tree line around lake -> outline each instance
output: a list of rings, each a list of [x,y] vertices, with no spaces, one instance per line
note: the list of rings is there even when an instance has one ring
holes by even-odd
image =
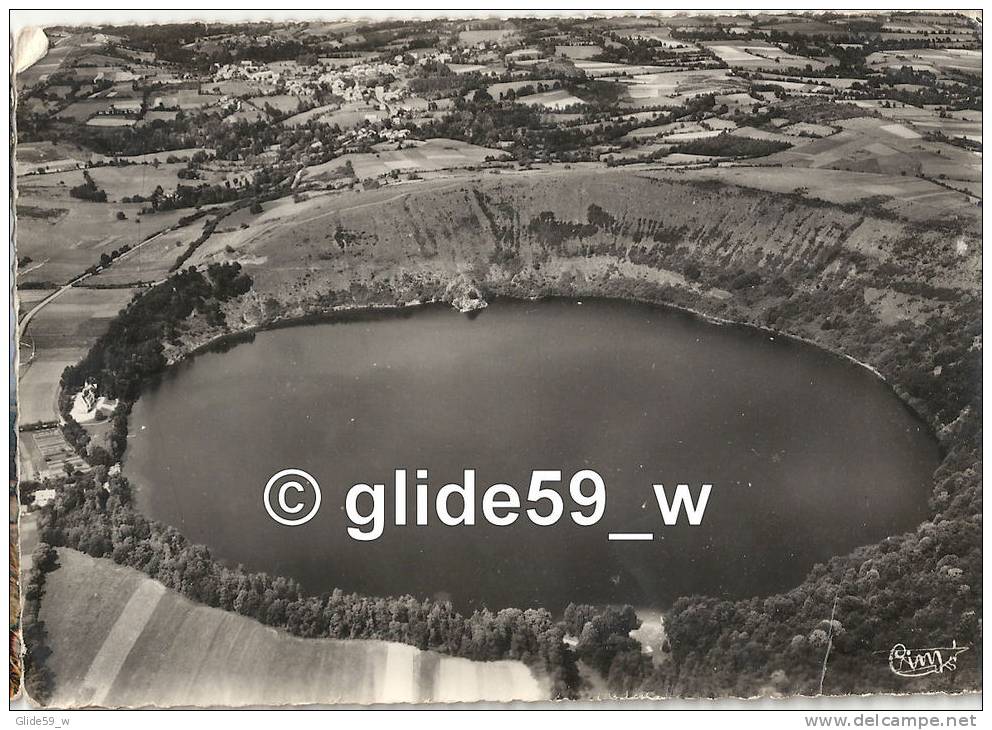
[[[294,580],[226,565],[215,559],[208,547],[191,543],[175,528],[144,517],[133,505],[131,488],[126,478],[99,466],[87,473],[76,472],[63,478],[54,501],[40,512],[39,535],[44,555],[54,556],[53,546],[68,548],[135,569],[196,602],[239,614],[299,637],[395,641],[438,653],[480,661],[519,660],[550,680],[552,699],[575,698],[582,684],[577,661],[582,660],[601,674],[618,693],[630,686],[629,666],[650,667],[650,661],[629,633],[641,625],[631,606],[614,607],[568,606],[564,620],[556,620],[547,609],[483,608],[464,616],[448,602],[411,596],[371,597],[338,590],[307,596]],[[48,653],[35,601],[41,594],[46,574],[57,567],[55,559],[39,562],[28,589],[29,609],[25,639],[31,643],[31,667],[36,673],[31,696],[42,701],[54,678],[43,662]],[[578,637],[574,650],[565,639],[570,633]]]

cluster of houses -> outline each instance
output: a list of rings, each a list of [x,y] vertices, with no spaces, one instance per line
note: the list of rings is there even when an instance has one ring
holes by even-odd
[[[281,74],[264,64],[256,64],[247,60],[234,64],[227,64],[220,66],[213,74],[214,81],[224,81],[240,79],[261,83],[276,84],[281,78]]]

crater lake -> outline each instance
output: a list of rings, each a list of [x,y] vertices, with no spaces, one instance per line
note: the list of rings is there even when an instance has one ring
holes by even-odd
[[[124,466],[143,514],[169,524],[231,564],[297,579],[308,592],[342,591],[451,599],[459,609],[543,606],[557,612],[571,601],[664,608],[678,596],[696,593],[731,598],[768,594],[795,586],[817,562],[914,527],[926,518],[929,485],[940,454],[931,433],[880,379],[863,367],[806,344],[750,328],[716,325],[685,313],[648,305],[608,300],[499,301],[469,316],[440,305],[351,313],[326,321],[257,332],[250,341],[188,358],[147,389],[134,406]],[[431,524],[395,526],[391,510],[381,538],[361,543],[346,535],[345,492],[355,482],[385,482],[389,494],[395,469],[429,469],[431,494],[469,468],[477,470],[480,491],[497,482],[512,484],[525,499],[532,470],[563,470],[566,517],[551,527],[520,519],[510,526],[441,524],[433,514]],[[261,498],[267,479],[286,467],[307,470],[323,490],[321,511],[306,525],[289,528],[270,519]],[[688,483],[696,494],[702,482],[713,484],[702,525],[664,526],[651,485]],[[578,526],[568,519],[568,476],[581,469],[595,469],[606,481],[606,515],[593,526]],[[609,532],[653,532],[652,542],[609,542]]]

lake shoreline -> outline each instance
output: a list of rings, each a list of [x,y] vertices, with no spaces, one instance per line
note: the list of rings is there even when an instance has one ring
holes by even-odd
[[[291,419],[294,412],[307,413],[307,423],[329,434],[338,432],[339,424],[345,434],[363,428],[361,423],[381,423],[376,398],[365,400],[329,395],[342,388],[364,394],[358,381],[350,388],[350,376],[368,371],[368,377],[381,384],[390,366],[395,373],[387,381],[404,393],[416,392],[418,380],[399,379],[405,367],[441,368],[452,377],[444,361],[462,363],[454,366],[475,384],[462,397],[433,412],[436,419],[439,413],[451,413],[454,419],[462,412],[457,403],[465,403],[469,414],[499,409],[499,404],[473,400],[473,393],[484,393],[493,379],[492,373],[480,383],[472,374],[476,369],[456,355],[460,352],[483,354],[479,366],[499,352],[528,365],[513,367],[519,373],[533,373],[537,379],[530,387],[556,392],[556,386],[542,379],[542,369],[513,344],[526,343],[526,353],[539,346],[540,357],[560,362],[563,378],[570,367],[555,352],[578,364],[588,360],[584,368],[595,362],[598,376],[585,381],[584,392],[594,393],[602,382],[605,407],[623,411],[632,391],[622,385],[624,380],[635,382],[634,391],[646,397],[645,403],[669,403],[667,410],[675,412],[663,392],[688,405],[677,407],[686,419],[674,419],[664,415],[665,408],[644,408],[657,412],[638,429],[639,434],[654,434],[657,449],[646,451],[641,446],[628,451],[620,447],[612,449],[606,434],[595,435],[580,428],[605,447],[585,453],[595,466],[605,468],[638,462],[630,459],[644,459],[643,465],[652,472],[688,479],[716,479],[732,488],[738,478],[753,479],[756,486],[766,483],[761,494],[768,494],[773,512],[779,504],[789,504],[806,490],[807,483],[819,495],[830,481],[831,465],[823,462],[809,478],[778,494],[780,479],[764,472],[765,467],[752,462],[747,449],[738,457],[735,450],[721,451],[727,464],[739,462],[747,473],[740,474],[741,468],[722,467],[703,453],[682,460],[672,453],[671,458],[652,460],[651,454],[686,435],[699,433],[680,428],[679,423],[698,423],[699,405],[710,395],[723,394],[718,402],[727,404],[731,426],[717,427],[724,436],[712,443],[716,448],[723,440],[746,441],[767,457],[781,447],[785,465],[791,463],[785,453],[798,454],[803,445],[793,440],[768,439],[768,430],[750,420],[736,422],[732,417],[738,411],[756,414],[755,408],[774,409],[773,419],[791,419],[793,431],[810,429],[811,439],[818,433],[833,434],[830,441],[823,441],[818,453],[829,453],[831,443],[850,445],[834,453],[840,461],[849,453],[855,470],[868,459],[902,463],[903,489],[890,492],[894,504],[900,503],[905,494],[905,505],[914,505],[911,518],[889,519],[897,513],[877,503],[867,523],[885,522],[886,529],[871,528],[850,534],[845,529],[842,544],[831,544],[830,550],[799,551],[803,570],[797,573],[790,560],[786,581],[775,579],[742,586],[736,579],[683,581],[675,575],[667,579],[653,578],[641,587],[629,586],[625,577],[623,591],[599,591],[598,574],[589,583],[589,588],[572,591],[559,590],[515,591],[492,584],[476,589],[462,586],[459,608],[472,608],[472,600],[484,600],[491,606],[545,606],[556,612],[569,601],[601,602],[605,600],[650,601],[646,604],[661,611],[671,607],[676,595],[669,595],[666,583],[675,591],[695,591],[729,600],[766,595],[788,589],[809,567],[834,555],[834,548],[846,550],[913,528],[927,517],[919,505],[925,502],[938,461],[931,456],[938,451],[936,439],[885,383],[864,375],[863,371],[831,356],[821,348],[809,349],[806,344],[777,338],[760,329],[711,329],[706,325],[719,324],[664,305],[611,298],[548,297],[541,299],[494,298],[489,320],[458,316],[443,303],[401,306],[345,307],[326,314],[315,313],[303,318],[284,318],[256,327],[252,332],[234,333],[201,345],[197,352],[213,352],[224,357],[209,357],[168,377],[145,404],[137,402],[132,420],[133,433],[146,425],[158,433],[155,438],[144,435],[128,444],[125,473],[146,496],[138,505],[147,515],[174,525],[181,516],[166,498],[147,487],[158,484],[168,488],[169,472],[178,479],[178,485],[198,479],[197,473],[186,473],[173,464],[170,472],[163,471],[169,456],[155,456],[167,443],[186,444],[175,426],[176,418],[209,419],[211,433],[221,428],[224,421],[214,418],[212,409],[204,413],[199,404],[212,402],[216,391],[218,403],[239,403],[239,393],[267,390],[269,396],[281,402],[281,395],[307,391],[308,396],[282,417]],[[287,574],[300,581],[309,592],[336,585],[374,595],[395,591],[427,596],[448,587],[442,581],[427,585],[398,577],[390,581],[388,572],[367,571],[365,578],[355,573],[349,556],[338,570],[323,574],[302,558],[294,558],[299,550],[280,550],[280,564],[262,562],[253,549],[240,553],[237,539],[216,535],[217,542],[210,543],[211,532],[205,532],[196,519],[185,524],[192,540],[211,544],[220,551],[218,555],[233,561],[243,561],[253,569]],[[282,459],[311,471],[321,482],[329,477],[346,485],[356,481],[387,479],[386,474],[370,475],[362,472],[361,464],[378,464],[355,442],[337,454],[362,453],[351,458],[351,466],[331,461],[329,470],[320,449],[310,445],[299,448],[279,440],[265,450],[274,464]],[[516,463],[513,471],[501,475],[498,463],[484,457],[481,463],[460,464],[432,457],[424,463],[409,461],[407,450],[398,450],[390,466],[413,467],[428,466],[449,481],[458,477],[451,469],[463,466],[483,467],[478,473],[487,483],[503,480],[520,487],[521,474],[541,460],[541,450],[523,449],[525,463]],[[845,434],[864,429],[869,422],[860,409],[865,397],[878,413],[891,413],[891,422],[900,424],[898,433],[888,433],[884,423],[876,423],[862,441],[850,442]],[[268,465],[247,457],[250,468],[233,467],[239,474],[233,483],[217,474],[227,489],[236,483],[255,482]],[[856,402],[852,400],[845,409],[848,424],[839,428],[830,393],[840,397],[845,393],[862,393]],[[685,362],[694,362],[708,373],[715,366],[720,382],[700,392],[698,382],[708,382],[713,376],[703,375],[703,381],[684,368]],[[270,441],[261,430],[236,427],[237,441]],[[922,437],[909,452],[900,451],[902,427]],[[253,422],[252,410],[232,405],[232,423]],[[822,413],[815,424],[788,404],[795,398],[811,404],[803,413]],[[194,500],[194,513],[210,514],[222,507],[211,500]],[[609,484],[637,490],[643,486],[633,474]],[[224,452],[223,463],[240,464],[247,462],[236,450]],[[848,479],[852,495],[871,482],[862,477]],[[486,455],[490,449],[474,441],[462,453]],[[424,455],[440,454],[426,435],[421,449]],[[710,442],[708,438],[690,436],[686,443],[692,448]],[[417,353],[422,349],[445,354],[423,361]],[[236,520],[252,519],[252,511],[239,506]],[[873,442],[871,455],[863,455],[855,444]],[[625,322],[638,324],[619,340],[611,333],[627,330]],[[184,453],[190,446],[181,445],[166,449],[165,453]],[[749,354],[738,360],[733,356],[737,352],[762,354],[756,361]],[[172,407],[165,403],[182,403],[185,396],[193,399],[188,406]],[[234,348],[248,337],[254,343],[254,347]],[[924,452],[928,455],[918,468],[909,468]],[[505,419],[492,421],[493,430],[505,427]],[[503,409],[507,414],[518,414],[510,401]],[[518,415],[510,415],[510,421],[523,425],[524,420]],[[626,442],[639,443],[640,435],[631,434]],[[271,334],[255,339],[255,333],[272,329]],[[640,408],[629,416],[640,424]],[[558,338],[556,327],[573,334]],[[577,463],[571,457],[558,466],[564,467]],[[608,355],[603,362],[596,353],[628,353]],[[819,498],[810,493],[810,510]],[[321,325],[320,329],[303,329],[300,325]],[[642,343],[628,350],[623,342]],[[701,466],[717,466],[703,471],[714,473],[698,473]],[[522,577],[527,574],[526,566],[516,569]],[[806,374],[798,383],[794,382],[796,373]],[[775,385],[776,372],[782,373],[782,381]],[[498,341],[495,351],[484,343]],[[337,412],[336,419],[318,415]],[[629,514],[615,509],[617,518]],[[525,332],[539,332],[537,339]],[[410,539],[424,539],[419,532]],[[585,410],[561,410],[581,414]],[[164,438],[159,447],[149,446]],[[348,374],[343,379],[337,375],[340,371]],[[440,332],[452,333],[435,339]],[[366,342],[374,348],[366,353]],[[380,371],[372,370],[377,360]],[[716,577],[720,572],[714,568],[711,572]],[[655,360],[659,371],[653,373]],[[752,548],[745,552],[758,555]],[[556,408],[553,402],[544,407]]]

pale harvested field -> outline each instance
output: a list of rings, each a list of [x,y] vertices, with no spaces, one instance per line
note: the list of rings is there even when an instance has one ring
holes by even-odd
[[[152,93],[149,97],[148,102],[149,108],[156,108],[160,106],[167,108],[178,107],[185,110],[203,108],[219,103],[222,97],[217,95],[198,94],[194,88]]]
[[[114,116],[97,116],[86,121],[86,126],[109,127],[123,127],[134,126],[137,121],[137,117]]]
[[[663,139],[668,142],[676,143],[709,138],[719,136],[723,132],[720,130],[704,130],[693,132],[677,132],[672,134],[666,135]]]
[[[624,136],[631,139],[645,139],[657,137],[663,137],[675,134],[687,134],[711,131],[710,128],[699,122],[687,122],[680,121],[637,128],[628,133]]]
[[[807,141],[806,139],[788,135],[788,134],[777,132],[772,132],[752,127],[742,127],[729,132],[734,136],[771,141],[784,142],[793,145],[800,145]]]
[[[20,367],[20,375],[17,386],[18,419],[21,425],[58,419],[56,393],[62,373],[66,367],[77,362],[85,355],[86,350],[79,348],[57,348],[40,352],[36,360]],[[22,359],[30,354],[30,347],[26,352],[22,351]]]
[[[650,65],[634,65],[586,60],[575,60],[574,65],[590,77],[601,77],[606,76],[629,77],[645,74],[650,74],[662,71],[665,67]]]
[[[982,113],[978,111],[966,110],[945,112],[946,116],[941,117],[939,112],[932,108],[923,108],[910,105],[884,107],[882,100],[859,100],[852,102],[857,106],[871,110],[883,117],[911,125],[922,133],[933,131],[942,131],[948,138],[964,137],[978,142],[982,142]]]
[[[577,105],[584,105],[583,100],[565,90],[554,90],[516,98],[518,103],[533,106],[541,106],[548,109],[556,110],[560,110]]]
[[[747,85],[742,79],[730,76],[728,69],[677,71],[639,75],[632,78],[621,80],[627,85],[628,105],[636,106],[675,105],[686,99],[705,93],[726,94],[746,90]]]
[[[600,54],[603,50],[601,46],[597,45],[560,45],[555,47],[555,56],[563,56],[575,60],[588,60],[593,57]]]
[[[161,163],[165,163],[168,157],[174,157],[183,162],[187,161],[196,153],[202,151],[210,154],[214,154],[215,150],[208,148],[183,148],[178,149],[139,155],[111,157],[100,155],[94,155],[94,160],[107,160],[114,159],[125,160],[133,164],[149,163],[153,163],[157,160]]]
[[[133,570],[65,549],[59,551],[61,566],[48,576],[41,614],[53,652],[49,662],[55,677],[54,707],[119,706],[346,704],[544,700],[549,690],[521,663],[508,661],[484,663],[446,657],[396,643],[297,638],[232,613],[197,605]]]
[[[770,71],[783,70],[791,68],[804,69],[808,64],[815,70],[822,70],[827,64],[815,59],[789,54],[776,45],[759,41],[716,41],[703,44],[730,66],[748,69],[760,69]]]

